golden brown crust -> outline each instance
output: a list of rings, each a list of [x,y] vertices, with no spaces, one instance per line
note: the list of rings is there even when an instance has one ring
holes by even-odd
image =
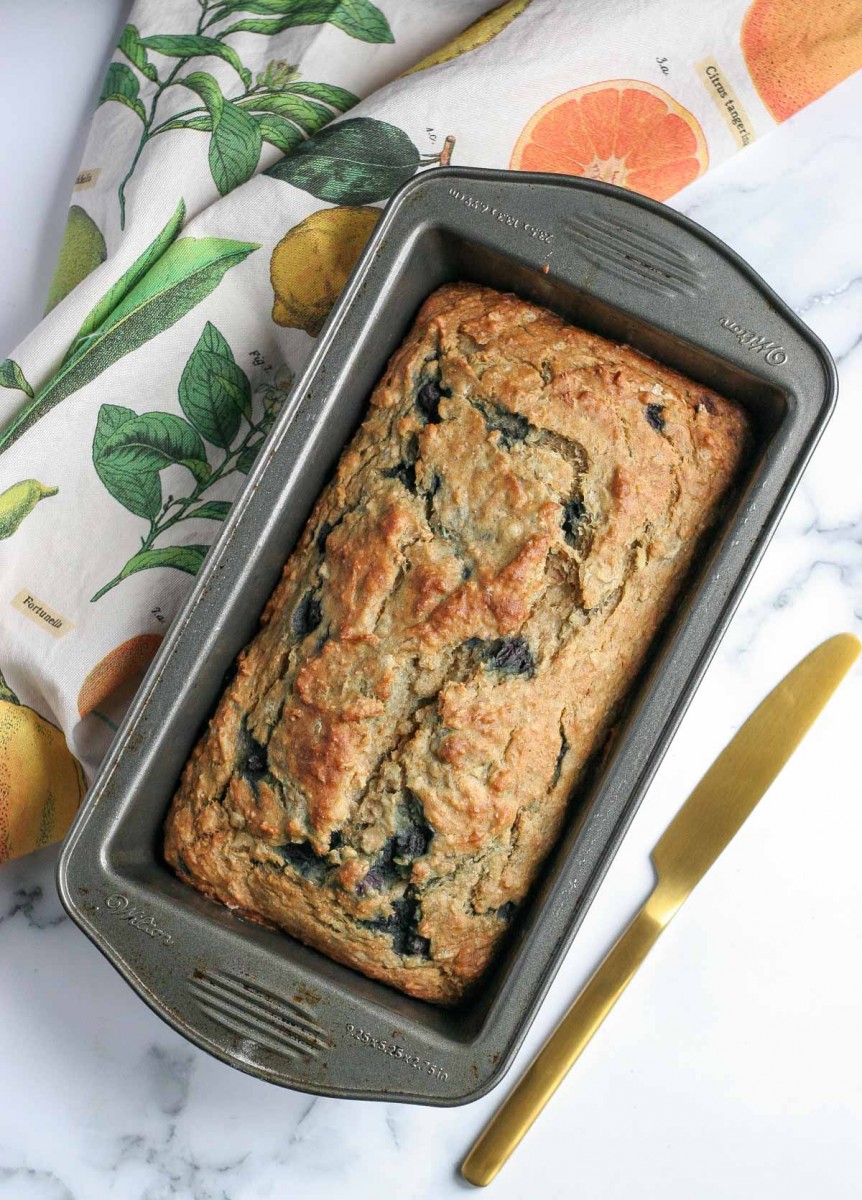
[[[591,754],[600,746],[744,453],[748,427],[738,406],[636,352],[571,326],[545,310],[485,288],[465,284],[443,287],[430,297],[372,397],[370,413],[344,453],[263,613],[261,632],[239,657],[237,673],[186,768],[167,821],[165,853],[181,876],[210,896],[285,930],[342,962],[428,1001],[455,1004],[480,977],[559,833],[571,792]]]

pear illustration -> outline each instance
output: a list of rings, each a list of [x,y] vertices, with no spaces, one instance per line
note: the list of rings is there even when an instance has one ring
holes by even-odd
[[[77,205],[72,205],[69,211],[64,238],[49,291],[46,313],[50,311],[86,277],[107,258],[107,250],[104,238],[97,225],[84,209]]]

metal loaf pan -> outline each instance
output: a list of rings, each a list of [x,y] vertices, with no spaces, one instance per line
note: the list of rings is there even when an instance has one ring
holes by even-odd
[[[70,915],[152,1009],[192,1042],[229,1064],[274,1083],[329,1096],[455,1105],[485,1094],[506,1072],[585,913],[831,412],[836,389],[835,369],[826,350],[752,270],[715,238],[667,208],[611,186],[550,176],[439,168],[416,177],[390,203],[169,634],[120,730],[67,840],[58,869],[59,892]],[[576,324],[632,345],[746,405],[757,429],[757,453],[732,509],[651,657],[610,754],[587,793],[577,798],[569,825],[507,947],[473,1004],[450,1012],[407,997],[332,961],[281,933],[248,923],[180,882],[164,864],[160,850],[162,822],[184,763],[222,688],[224,673],[256,630],[259,614],[340,452],[363,416],[370,393],[427,295],[444,282],[465,279],[488,284],[550,307]]]

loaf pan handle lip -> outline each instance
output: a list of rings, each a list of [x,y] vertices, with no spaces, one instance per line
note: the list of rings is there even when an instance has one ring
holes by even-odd
[[[686,215],[667,205],[620,186],[596,180],[544,172],[526,172],[450,165],[421,173],[408,180],[392,197],[384,212],[391,221],[395,218],[399,209],[424,191],[439,192],[448,184],[455,181],[502,185],[527,199],[531,189],[590,193],[619,201],[634,210],[641,210],[685,232],[695,243],[700,242],[724,259],[751,287],[758,291],[777,317],[792,329],[813,354],[824,374],[823,396],[812,416],[825,425],[834,410],[838,389],[838,374],[832,355],[824,342],[768,283],[752,265],[722,239]],[[328,319],[334,325],[360,285],[364,269],[387,234],[389,222],[381,219],[358,263],[354,274]],[[725,360],[745,369],[754,365],[730,345]]]
[[[72,894],[68,874],[61,861],[56,867],[56,881],[59,897],[66,912],[79,929],[114,968],[137,996],[155,1015],[178,1034],[201,1050],[229,1066],[262,1081],[299,1093],[327,1098],[388,1103],[401,1103],[425,1107],[455,1108],[478,1100],[498,1084],[511,1065],[514,1055],[502,1062],[476,1087],[466,1092],[448,1096],[444,1094],[422,1094],[400,1090],[361,1087],[331,1086],[295,1079],[263,1065],[244,1060],[223,1045],[207,1036],[191,1015],[186,1020],[178,1014],[179,1005],[174,1008],[148,984],[143,975],[131,966],[118,944],[122,938],[108,936],[96,927]]]

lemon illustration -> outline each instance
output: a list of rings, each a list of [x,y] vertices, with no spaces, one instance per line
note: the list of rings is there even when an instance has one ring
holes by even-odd
[[[83,208],[74,204],[69,211],[63,242],[49,291],[46,313],[50,311],[88,275],[107,258],[107,250],[103,235],[96,224]]]
[[[503,30],[521,13],[527,8],[531,0],[509,0],[477,20],[451,41],[404,72],[403,75],[408,75],[451,60],[488,42]]]
[[[71,753],[60,730],[29,707],[21,704],[0,673],[0,861],[26,853],[57,840],[64,835],[86,791],[86,782],[80,765]]]
[[[23,520],[35,507],[40,500],[58,494],[58,488],[45,486],[35,479],[28,479],[13,485],[0,495],[0,540],[10,537],[18,528]]]
[[[317,211],[289,231],[274,249],[271,260],[271,279],[274,293],[273,320],[279,325],[302,329],[312,336],[318,334],[330,310],[343,288],[380,215],[376,208],[344,206]]]

